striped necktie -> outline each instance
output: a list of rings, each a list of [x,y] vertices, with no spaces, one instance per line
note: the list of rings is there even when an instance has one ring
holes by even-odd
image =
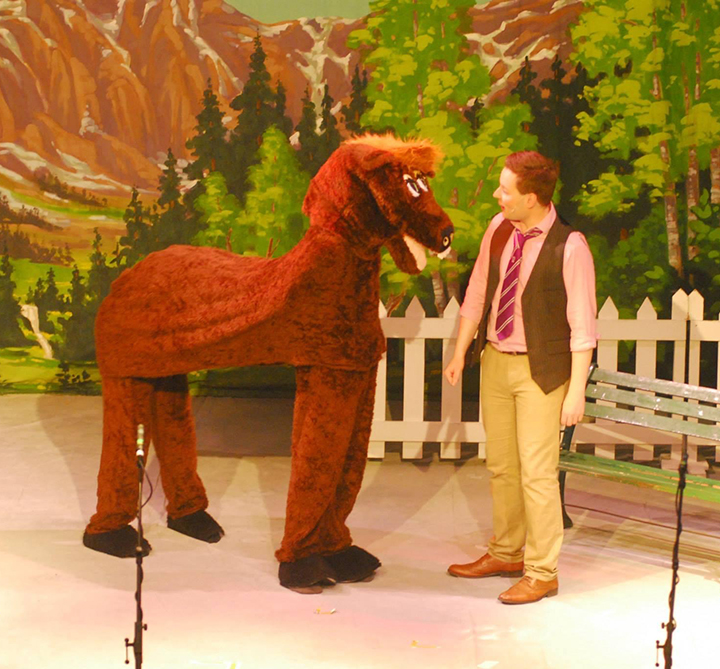
[[[513,235],[513,249],[503,281],[496,322],[496,333],[498,338],[501,342],[512,334],[514,325],[514,307],[523,249],[526,240],[542,234],[542,230],[536,227],[529,230],[524,234],[516,228]]]

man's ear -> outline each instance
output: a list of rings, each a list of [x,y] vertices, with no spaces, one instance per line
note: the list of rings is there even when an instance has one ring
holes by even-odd
[[[531,192],[526,194],[525,193],[526,202],[527,209],[531,209],[538,205],[538,199],[536,193]]]

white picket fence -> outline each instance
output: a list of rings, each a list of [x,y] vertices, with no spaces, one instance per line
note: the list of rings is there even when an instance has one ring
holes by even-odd
[[[384,458],[387,442],[402,442],[402,458],[422,459],[424,442],[440,443],[440,458],[455,459],[461,457],[461,443],[478,444],[478,457],[485,458],[485,435],[481,415],[478,421],[461,421],[462,383],[452,387],[443,376],[441,392],[440,421],[424,421],[425,387],[425,346],[428,339],[442,340],[443,369],[447,364],[454,350],[458,327],[459,305],[453,298],[441,317],[427,317],[418,299],[414,298],[403,317],[389,317],[380,304],[382,328],[387,339],[404,339],[402,420],[387,419],[387,360],[385,355],[379,365],[374,418],[370,440],[369,458]],[[720,321],[704,321],[704,298],[695,290],[689,295],[680,289],[673,297],[670,319],[659,319],[649,299],[645,300],[634,319],[621,319],[611,297],[600,309],[597,321],[599,338],[597,360],[599,367],[610,370],[618,370],[618,347],[620,341],[636,341],[635,370],[625,370],[654,379],[657,375],[657,342],[671,342],[673,349],[673,381],[685,381],[686,344],[689,340],[688,382],[698,385],[700,376],[700,342],[720,342]],[[575,444],[592,444],[596,455],[614,458],[617,445],[632,445],[634,460],[653,460],[655,445],[671,445],[671,457],[668,466],[675,466],[680,454],[680,438],[641,427],[616,425],[607,421],[579,424],[575,434]],[[715,461],[720,455],[720,445],[694,438],[690,443],[690,471],[701,473],[708,465],[698,459],[697,446],[715,445]],[[715,371],[715,387],[720,387],[720,364]]]

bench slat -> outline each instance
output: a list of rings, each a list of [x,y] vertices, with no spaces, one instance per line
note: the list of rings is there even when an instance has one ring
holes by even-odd
[[[655,411],[659,411],[718,422],[720,422],[720,409],[704,405],[690,404],[681,400],[662,397],[629,391],[610,386],[601,386],[590,383],[586,389],[586,397],[645,408]]]
[[[674,433],[700,437],[714,441],[720,442],[720,426],[696,423],[648,413],[642,413],[631,410],[586,403],[584,412],[586,416],[608,419],[617,422],[645,427],[649,427]]]
[[[615,372],[596,367],[593,371],[590,378],[591,382],[602,382],[670,395],[714,403],[720,403],[720,390],[659,379],[652,379],[622,372]]]
[[[570,473],[576,473],[614,480],[635,485],[641,487],[650,488],[670,493],[676,493],[680,474],[676,471],[663,470],[639,464],[617,461],[581,453],[562,451],[560,458],[560,469]],[[720,502],[720,481],[697,476],[687,475],[686,482],[685,495],[691,497],[711,502]]]

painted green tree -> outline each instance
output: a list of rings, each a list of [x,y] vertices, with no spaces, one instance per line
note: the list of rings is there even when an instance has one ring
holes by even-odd
[[[339,146],[342,140],[339,130],[337,128],[338,123],[332,110],[335,102],[329,93],[329,86],[325,84],[323,97],[321,102],[320,121],[319,144],[319,161],[321,165],[325,163],[330,156]]]
[[[79,269],[76,265],[73,269],[69,296],[66,300],[66,310],[71,314],[67,317],[62,317],[58,319],[61,329],[61,335],[59,347],[59,356],[61,360],[74,362],[95,360],[95,348],[93,335],[95,314],[88,306],[88,295],[87,286]]]
[[[296,127],[299,146],[297,153],[298,158],[303,169],[314,176],[322,165],[321,150],[321,141],[317,131],[317,115],[316,108],[309,86],[305,91],[302,101],[301,117]]]
[[[364,68],[361,74],[360,70],[360,66],[356,65],[351,81],[351,94],[349,103],[342,106],[341,110],[346,130],[353,135],[360,135],[366,130],[362,123],[362,119],[369,106],[366,89],[368,85],[368,73]]]
[[[153,246],[153,251],[163,249],[173,244],[188,244],[196,232],[196,223],[188,214],[182,203],[180,176],[177,167],[177,161],[171,149],[168,149],[168,155],[164,165],[164,169],[159,180],[159,187],[160,193],[156,203],[158,210],[151,215],[152,225],[151,231]]]
[[[452,257],[460,263],[430,261],[431,290],[437,310],[442,313],[449,296],[459,297],[459,272],[468,272],[476,255],[481,237],[496,206],[492,197],[502,165],[502,158],[514,151],[535,147],[535,138],[523,129],[531,119],[528,107],[512,100],[500,105],[484,105],[492,87],[489,73],[478,57],[472,55],[466,35],[472,28],[467,12],[475,4],[462,0],[434,0],[429,6],[409,0],[376,0],[370,3],[371,14],[366,27],[350,34],[347,45],[364,53],[364,64],[370,71],[367,93],[369,108],[362,118],[363,125],[375,131],[390,131],[402,137],[423,137],[433,140],[442,148],[445,158],[432,184],[438,202],[446,209],[457,229]],[[383,279],[385,292],[423,293],[422,278],[410,279],[400,272],[385,257]]]
[[[232,250],[231,239],[233,232],[233,227],[242,213],[242,207],[239,201],[233,194],[229,193],[225,178],[221,172],[212,172],[203,179],[203,192],[195,201],[194,206],[199,215],[201,228],[193,240],[193,244],[204,246],[209,246]]]
[[[291,121],[285,117],[285,88],[279,84],[274,91],[271,86],[271,76],[265,63],[266,56],[259,33],[254,39],[254,50],[250,59],[248,80],[244,83],[242,92],[231,101],[230,107],[238,112],[236,124],[230,135],[228,169],[224,172],[228,185],[229,191],[242,202],[250,186],[248,182],[248,169],[258,161],[257,152],[261,144],[264,133],[272,125],[276,125],[286,132],[291,128]]]
[[[251,189],[247,195],[245,208],[233,228],[231,244],[232,250],[245,255],[280,256],[290,250],[301,238],[307,226],[307,220],[301,212],[303,199],[309,184],[309,176],[301,169],[298,159],[285,134],[273,125],[265,133],[258,154],[261,161],[250,169],[249,178]]]
[[[13,267],[6,249],[0,262],[0,347],[26,346],[30,343],[21,330],[19,322],[21,315],[21,307],[14,295],[16,285],[12,279]]]
[[[63,312],[65,309],[65,303],[63,297],[60,293],[57,285],[54,269],[50,266],[44,279],[42,277],[38,278],[34,287],[29,290],[26,299],[26,303],[35,304],[38,308],[39,327],[41,331],[47,333],[51,334],[55,333],[55,327],[53,323],[49,318],[49,312]]]
[[[69,317],[62,317],[57,320],[61,326],[59,356],[63,362],[95,361],[94,323],[100,306],[110,291],[111,282],[121,273],[122,268],[108,265],[106,253],[102,251],[102,237],[96,227],[92,244],[93,251],[90,257],[90,267],[85,279],[76,265],[73,270],[69,297],[64,299],[64,309],[70,313]]]
[[[587,0],[588,11],[583,13],[571,33],[577,49],[576,59],[587,68],[590,76],[602,76],[601,84],[584,90],[592,111],[579,115],[578,141],[592,141],[603,155],[625,163],[627,168],[613,167],[588,183],[581,195],[580,210],[597,218],[632,211],[645,196],[653,203],[663,207],[668,263],[681,285],[689,276],[687,265],[701,252],[694,240],[693,211],[700,201],[699,170],[711,168],[713,184],[718,180],[712,160],[720,143],[720,125],[714,103],[716,96],[718,41],[720,35],[714,25],[719,6],[717,0],[700,3],[690,3],[667,0]],[[708,67],[702,66],[705,52]]]
[[[117,267],[124,269],[131,267],[154,249],[155,245],[151,226],[150,213],[140,200],[138,189],[133,187],[130,201],[127,206],[123,216],[127,232],[118,240],[118,247],[113,261]]]
[[[220,166],[224,167],[227,159],[227,143],[226,139],[227,131],[223,123],[223,115],[217,96],[212,89],[212,81],[208,79],[201,103],[201,110],[196,117],[197,123],[194,136],[186,142],[186,148],[190,149],[193,157],[184,171],[189,179],[198,180],[202,179],[207,173],[217,171]]]

